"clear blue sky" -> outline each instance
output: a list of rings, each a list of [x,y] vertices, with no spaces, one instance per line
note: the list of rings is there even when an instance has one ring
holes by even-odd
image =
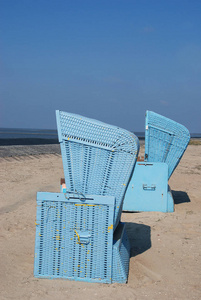
[[[0,0],[0,98],[1,102],[0,115],[0,127],[19,128],[56,128],[55,115],[55,110],[58,109],[90,117],[134,131],[144,131],[144,118],[146,110],[152,110],[185,125],[192,132],[201,132],[201,0],[195,0],[90,0]]]

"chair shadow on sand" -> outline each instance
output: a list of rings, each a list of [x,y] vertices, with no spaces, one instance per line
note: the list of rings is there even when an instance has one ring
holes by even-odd
[[[138,255],[146,251],[151,248],[151,227],[147,225],[134,223],[130,222],[125,222],[126,226],[127,233],[130,243],[131,250],[130,257],[133,257]],[[178,204],[191,202],[191,201],[187,193],[182,191],[176,191],[172,190],[173,200],[174,198],[174,204],[176,205]]]
[[[125,221],[127,234],[130,242],[131,251],[130,253],[130,257],[136,256],[146,251],[150,248],[151,248],[151,227],[147,225],[134,223],[130,222],[126,222]]]
[[[191,201],[187,193],[182,191],[178,191],[172,190],[173,200],[174,198],[174,204],[178,205],[177,204],[192,202]]]

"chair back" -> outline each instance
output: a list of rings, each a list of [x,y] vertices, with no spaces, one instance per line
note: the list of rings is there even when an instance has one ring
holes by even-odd
[[[87,118],[81,116],[60,111],[56,111],[58,134],[60,144],[63,163],[64,173],[67,191],[79,194],[82,198],[86,194],[90,194],[108,196],[115,196],[116,202],[114,216],[114,227],[115,229],[120,219],[125,192],[132,174],[135,164],[139,149],[139,142],[137,137],[132,133],[123,129],[100,122],[99,121]]]
[[[170,177],[178,164],[186,149],[190,139],[190,134],[186,127],[174,121],[151,111],[146,111],[145,128],[145,161],[152,162],[164,162],[168,164],[168,177]]]

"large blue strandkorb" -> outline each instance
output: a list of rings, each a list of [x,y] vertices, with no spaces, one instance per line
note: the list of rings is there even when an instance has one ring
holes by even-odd
[[[58,133],[62,156],[66,188],[59,193],[47,193],[41,192],[37,194],[37,210],[34,275],[41,278],[63,278],[73,280],[108,283],[116,282],[123,283],[127,281],[129,267],[130,247],[124,224],[120,220],[124,196],[135,165],[139,149],[138,138],[132,133],[114,126],[76,115],[58,111],[56,113],[57,119]]]

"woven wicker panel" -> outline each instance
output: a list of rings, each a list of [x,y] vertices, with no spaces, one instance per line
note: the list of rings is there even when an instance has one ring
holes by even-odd
[[[68,191],[76,191],[80,193],[87,194],[106,195],[115,196],[116,200],[115,215],[115,228],[119,221],[122,208],[122,204],[124,195],[131,175],[135,164],[139,149],[139,145],[138,138],[132,133],[114,126],[109,125],[101,122],[76,115],[63,112],[57,110],[57,123],[59,139],[61,146],[61,150],[66,184]]]
[[[178,164],[183,154],[186,149],[190,139],[190,135],[188,130],[182,125],[172,120],[150,111],[146,111],[145,146],[145,160],[149,162],[164,162],[168,164],[168,176],[170,177]]]
[[[130,245],[126,232],[124,223],[119,223],[119,224],[114,234],[113,251],[113,255],[112,276],[112,282],[125,283],[127,282],[129,268],[130,252]]]
[[[64,194],[50,193],[38,193],[37,198],[37,209],[35,255],[34,275],[37,277],[54,278],[63,278],[77,280],[110,283],[111,279],[112,253],[113,227],[114,201],[114,197],[88,196],[87,200],[80,200],[71,195],[66,200]]]

